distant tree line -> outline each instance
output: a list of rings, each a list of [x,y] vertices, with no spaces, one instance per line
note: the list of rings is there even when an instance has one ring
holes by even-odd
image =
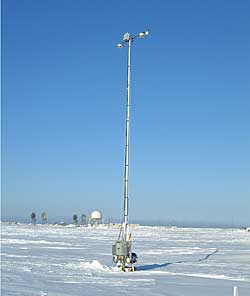
[[[82,214],[81,217],[81,225],[85,225],[88,224],[88,218],[86,214]],[[73,217],[73,224],[78,225],[78,218],[77,214],[74,214]]]
[[[48,222],[48,216],[46,212],[42,212],[41,215],[41,220],[43,224],[47,224]],[[86,214],[82,214],[81,217],[81,225],[85,225],[88,224],[88,216]],[[36,213],[34,212],[32,212],[30,216],[31,218],[31,222],[32,224],[36,224]],[[79,224],[78,222],[78,218],[77,214],[73,214],[72,221],[73,219],[73,224],[77,225]]]

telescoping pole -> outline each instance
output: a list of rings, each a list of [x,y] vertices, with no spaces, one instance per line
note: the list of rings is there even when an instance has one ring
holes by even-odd
[[[233,288],[233,296],[238,296],[238,288],[239,287],[235,286]]]
[[[131,47],[132,41],[130,38],[128,41],[128,53],[127,74],[127,93],[126,114],[126,130],[125,151],[125,161],[124,182],[124,237],[123,237],[125,241],[128,241],[128,235],[129,237],[128,230],[128,195],[129,167],[129,158],[130,130],[130,99],[131,79]]]
[[[134,265],[137,261],[137,257],[136,253],[132,252],[131,247],[131,234],[129,233],[128,222],[128,210],[129,188],[129,159],[130,151],[129,153],[130,143],[130,117],[131,81],[131,48],[133,40],[138,37],[143,38],[149,34],[148,29],[135,35],[133,35],[128,32],[124,34],[122,42],[117,44],[117,48],[123,48],[124,44],[128,43],[127,69],[127,88],[126,111],[126,124],[125,153],[125,158],[124,181],[124,212],[123,223],[119,234],[118,239],[112,247],[113,262],[124,271],[135,271]],[[119,238],[122,233],[122,239]]]

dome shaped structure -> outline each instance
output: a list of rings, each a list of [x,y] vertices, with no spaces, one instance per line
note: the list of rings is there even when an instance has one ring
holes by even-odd
[[[102,213],[98,210],[94,210],[91,214],[90,219],[91,221],[90,222],[92,226],[99,226],[102,222]]]
[[[95,221],[96,220],[101,220],[102,218],[102,213],[98,210],[94,210],[91,214],[91,220]]]

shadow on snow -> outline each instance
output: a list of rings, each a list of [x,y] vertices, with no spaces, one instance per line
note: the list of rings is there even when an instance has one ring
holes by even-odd
[[[171,264],[174,264],[172,263],[165,263],[163,264],[154,264],[141,266],[137,266],[136,269],[138,271],[142,271],[155,269],[160,268],[167,266]]]
[[[177,264],[186,263],[199,262],[208,260],[210,256],[211,256],[217,253],[218,251],[218,249],[217,249],[211,253],[207,255],[203,258],[201,258],[196,261],[183,261],[169,262],[161,264],[152,264],[148,265],[138,266],[136,268],[137,271],[144,271],[156,269],[165,267],[170,265]]]

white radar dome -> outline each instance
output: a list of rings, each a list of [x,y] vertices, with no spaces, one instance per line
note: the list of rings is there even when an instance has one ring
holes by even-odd
[[[102,213],[98,210],[94,210],[91,214],[91,220],[101,220],[102,218]]]

